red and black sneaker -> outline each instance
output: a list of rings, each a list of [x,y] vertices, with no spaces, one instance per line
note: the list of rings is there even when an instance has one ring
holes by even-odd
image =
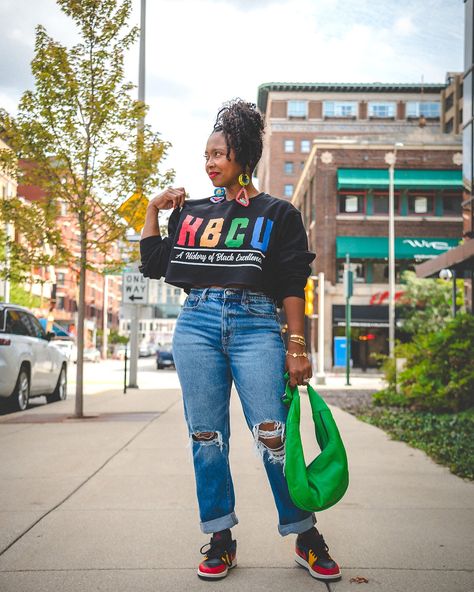
[[[210,580],[221,579],[227,576],[228,570],[236,566],[236,550],[237,544],[236,540],[232,540],[230,529],[214,533],[209,543],[202,546],[200,551],[205,557],[198,567],[198,575],[201,579]],[[208,545],[210,545],[209,549],[205,551],[202,550]]]
[[[341,572],[337,563],[333,560],[329,554],[329,550],[322,535],[313,526],[310,530],[298,535],[296,541],[296,562],[307,569],[312,577],[323,580],[339,580],[341,577]]]

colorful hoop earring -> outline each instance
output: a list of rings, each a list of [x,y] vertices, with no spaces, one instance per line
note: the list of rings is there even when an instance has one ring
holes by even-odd
[[[247,193],[246,186],[250,183],[250,179],[249,174],[243,173],[239,176],[238,181],[241,186],[241,189],[237,195],[235,199],[236,202],[245,207],[249,207],[250,201]]]
[[[221,187],[219,187],[214,190],[214,196],[211,197],[210,200],[213,203],[219,203],[223,201],[226,197],[226,195],[225,188]]]

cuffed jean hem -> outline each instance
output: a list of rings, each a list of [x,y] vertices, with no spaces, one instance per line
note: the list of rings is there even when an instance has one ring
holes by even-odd
[[[201,531],[207,534],[221,531],[234,526],[239,523],[235,512],[233,512],[225,516],[209,521],[200,523]]]
[[[313,514],[301,521],[290,524],[280,525],[279,523],[278,528],[280,535],[285,536],[292,534],[299,534],[308,530],[316,523],[316,516]]]

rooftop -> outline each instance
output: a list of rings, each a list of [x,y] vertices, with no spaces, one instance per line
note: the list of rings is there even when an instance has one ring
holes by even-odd
[[[423,92],[440,92],[446,87],[446,83],[383,83],[379,82],[365,83],[299,83],[277,82],[268,82],[260,85],[258,89],[258,107],[262,113],[265,113],[267,105],[268,93],[272,91],[281,92],[357,92],[365,93],[372,92],[401,92],[417,94]]]

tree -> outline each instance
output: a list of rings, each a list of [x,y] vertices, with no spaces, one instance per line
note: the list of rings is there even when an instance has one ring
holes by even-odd
[[[118,204],[133,193],[148,195],[155,189],[169,184],[173,178],[173,172],[159,173],[158,166],[169,145],[143,123],[147,105],[132,98],[133,85],[124,81],[124,56],[137,38],[138,29],[128,27],[132,0],[56,0],[62,11],[73,20],[79,30],[80,42],[69,48],[52,39],[40,24],[36,30],[35,55],[31,65],[36,87],[23,93],[16,118],[0,111],[0,120],[7,142],[19,156],[34,164],[23,171],[24,182],[41,187],[47,196],[46,208],[61,201],[68,203],[68,210],[76,215],[79,230],[80,254],[76,262],[79,273],[79,293],[77,339],[78,357],[75,413],[77,417],[83,417],[83,360],[86,275],[95,266],[90,256],[91,250],[101,253],[100,271],[114,266],[117,262],[111,259],[109,247],[124,237],[125,228],[117,213]]]
[[[418,279],[413,272],[408,271],[403,274],[404,291],[402,297],[397,304],[400,308],[403,321],[403,331],[410,336],[441,330],[452,317],[452,286],[450,282],[437,279]],[[462,280],[458,280],[458,293],[459,297],[458,306],[462,305]]]

